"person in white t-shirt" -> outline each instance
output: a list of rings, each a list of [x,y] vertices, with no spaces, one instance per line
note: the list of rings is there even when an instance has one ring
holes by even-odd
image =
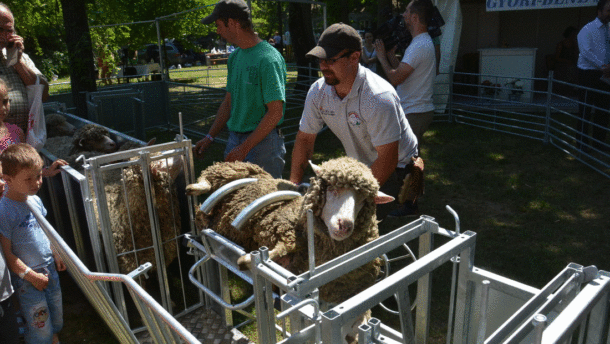
[[[413,39],[407,48],[400,63],[394,54],[395,47],[387,52],[382,40],[378,39],[375,43],[378,59],[389,81],[396,87],[402,106],[410,125],[418,139],[420,146],[423,136],[433,119],[434,111],[434,106],[432,98],[434,81],[436,74],[436,65],[435,48],[427,28],[433,12],[433,3],[429,0],[412,0],[403,14],[404,21]]]
[[[413,158],[417,156],[417,139],[412,131],[401,107],[399,98],[394,88],[384,79],[369,69],[359,64],[362,47],[362,41],[357,31],[350,26],[339,22],[328,27],[320,37],[318,45],[306,55],[318,59],[323,76],[313,84],[308,92],[292,156],[290,180],[297,184],[301,182],[308,161],[312,156],[316,137],[325,124],[340,139],[347,155],[354,158],[370,167],[383,192],[396,197],[406,174],[412,168]],[[408,210],[394,202],[387,205],[378,205],[377,215],[380,220],[389,212],[399,212],[393,216],[417,215],[417,198],[405,201]]]

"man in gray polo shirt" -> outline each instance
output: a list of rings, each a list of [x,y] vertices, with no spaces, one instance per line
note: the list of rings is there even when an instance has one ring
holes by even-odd
[[[382,187],[381,191],[396,197],[408,168],[413,162],[412,158],[417,156],[417,139],[411,129],[402,109],[399,98],[394,88],[384,79],[359,64],[362,42],[358,32],[350,26],[339,22],[328,27],[320,37],[318,45],[306,55],[318,59],[323,76],[312,85],[308,93],[293,152],[290,180],[295,183],[300,183],[308,160],[312,157],[315,140],[318,133],[326,124],[341,141],[347,154],[369,166]],[[383,218],[386,212],[394,211],[397,216],[417,214],[416,198],[405,202],[407,208],[396,206],[397,202],[392,202],[387,209],[378,208],[378,218]]]

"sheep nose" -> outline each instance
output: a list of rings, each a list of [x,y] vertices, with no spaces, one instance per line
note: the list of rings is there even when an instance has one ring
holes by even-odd
[[[353,227],[353,221],[345,219],[338,219],[338,225],[339,229],[343,232],[350,232]]]

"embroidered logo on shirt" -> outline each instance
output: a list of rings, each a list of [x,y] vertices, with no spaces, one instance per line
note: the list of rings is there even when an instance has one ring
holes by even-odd
[[[321,105],[319,109],[321,115],[326,116],[333,116],[335,115],[334,111],[324,109]]]
[[[352,125],[359,126],[362,122],[362,121],[358,114],[354,112],[350,112],[348,115],[348,122]]]

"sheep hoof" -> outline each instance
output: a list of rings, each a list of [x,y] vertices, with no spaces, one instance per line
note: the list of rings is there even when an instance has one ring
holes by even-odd
[[[237,263],[240,271],[245,271],[250,270],[251,260],[251,255],[249,254],[245,254],[247,255],[241,256],[242,257],[238,258]]]
[[[211,186],[207,181],[203,181],[201,182],[187,185],[186,188],[186,195],[191,196],[195,196],[207,193],[211,190]]]

